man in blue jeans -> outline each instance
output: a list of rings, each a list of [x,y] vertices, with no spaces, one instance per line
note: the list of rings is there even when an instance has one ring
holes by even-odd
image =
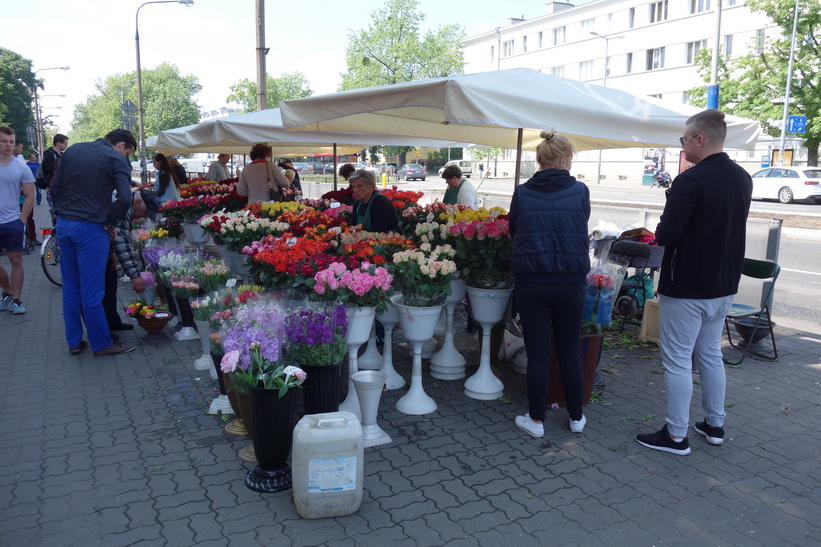
[[[724,438],[724,405],[726,380],[721,348],[721,337],[725,317],[738,290],[745,256],[746,223],[751,201],[752,183],[750,175],[723,152],[726,131],[725,114],[711,108],[688,118],[681,141],[687,160],[696,164],[677,176],[667,194],[667,201],[655,234],[658,244],[665,246],[659,281],[659,320],[661,355],[664,367],[667,402],[666,424],[659,432],[637,435],[636,440],[646,447],[678,455],[690,454],[688,438],[690,404],[693,392],[692,363],[694,359],[699,372],[705,420],[695,424],[693,429],[713,445],[722,445]]]
[[[96,357],[131,352],[135,346],[112,341],[102,303],[104,292],[104,273],[115,226],[126,214],[131,205],[130,179],[131,167],[126,157],[136,149],[136,140],[129,130],[118,129],[93,142],[75,144],[63,154],[51,184],[50,191],[57,220],[57,237],[61,252],[61,265],[64,321],[70,354],[79,354],[90,345]],[[89,342],[83,341],[83,321],[85,322]]]

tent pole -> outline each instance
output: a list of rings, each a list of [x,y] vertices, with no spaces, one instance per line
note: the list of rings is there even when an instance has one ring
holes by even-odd
[[[522,143],[523,139],[523,128],[518,128],[517,133],[517,150],[515,171],[514,186],[516,188],[519,184],[521,169]]]
[[[333,148],[334,160],[333,158],[334,166],[334,172],[333,185],[334,191],[337,191],[337,172],[338,174],[337,167],[337,143],[333,143]]]

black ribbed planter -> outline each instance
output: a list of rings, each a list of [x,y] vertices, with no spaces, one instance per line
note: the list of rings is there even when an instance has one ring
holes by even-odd
[[[302,386],[303,401],[305,414],[315,414],[339,411],[340,397],[339,399],[342,364],[338,363],[333,365],[299,365],[308,375]]]
[[[293,439],[295,388],[288,389],[284,397],[279,398],[279,390],[250,387],[251,393],[254,435],[253,440],[257,464],[256,468],[247,474],[244,481],[246,486],[254,491],[266,493],[279,492],[291,488],[292,484],[291,467],[286,463],[291,450]]]

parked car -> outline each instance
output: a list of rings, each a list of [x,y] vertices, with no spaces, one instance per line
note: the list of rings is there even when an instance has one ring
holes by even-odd
[[[295,171],[300,172],[298,173],[302,174],[312,173],[312,168],[308,163],[302,162],[293,162],[292,164]]]
[[[396,172],[397,176],[402,177],[405,181],[421,179],[423,181],[426,179],[427,171],[422,165],[416,164],[403,164],[400,169]]]
[[[334,172],[334,164],[332,163],[325,163],[324,166],[323,173],[326,174],[333,174]]]
[[[812,200],[821,204],[821,168],[815,167],[771,167],[759,171],[752,175],[753,187],[752,198],[757,199],[776,199],[782,203],[790,203],[796,200]]]
[[[320,174],[318,173],[323,173],[325,168],[325,164],[321,162],[307,162],[311,170],[310,172]]]
[[[445,168],[452,165],[456,165],[461,169],[462,173],[465,178],[469,178],[472,174],[472,163],[467,160],[453,160],[448,162],[442,167],[438,170],[438,174],[440,178]]]

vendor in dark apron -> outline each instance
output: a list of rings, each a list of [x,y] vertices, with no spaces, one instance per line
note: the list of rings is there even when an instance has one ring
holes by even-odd
[[[468,180],[463,178],[461,169],[455,165],[450,165],[444,169],[441,176],[446,182],[448,187],[443,198],[443,203],[453,205],[460,204],[465,205],[475,210],[479,207],[477,192],[473,186]]]
[[[363,169],[355,170],[349,179],[350,187],[354,194],[355,199],[352,210],[352,224],[361,224],[365,231],[388,233],[398,231],[399,227],[398,217],[394,205],[387,197],[376,191],[376,178],[373,172]]]

